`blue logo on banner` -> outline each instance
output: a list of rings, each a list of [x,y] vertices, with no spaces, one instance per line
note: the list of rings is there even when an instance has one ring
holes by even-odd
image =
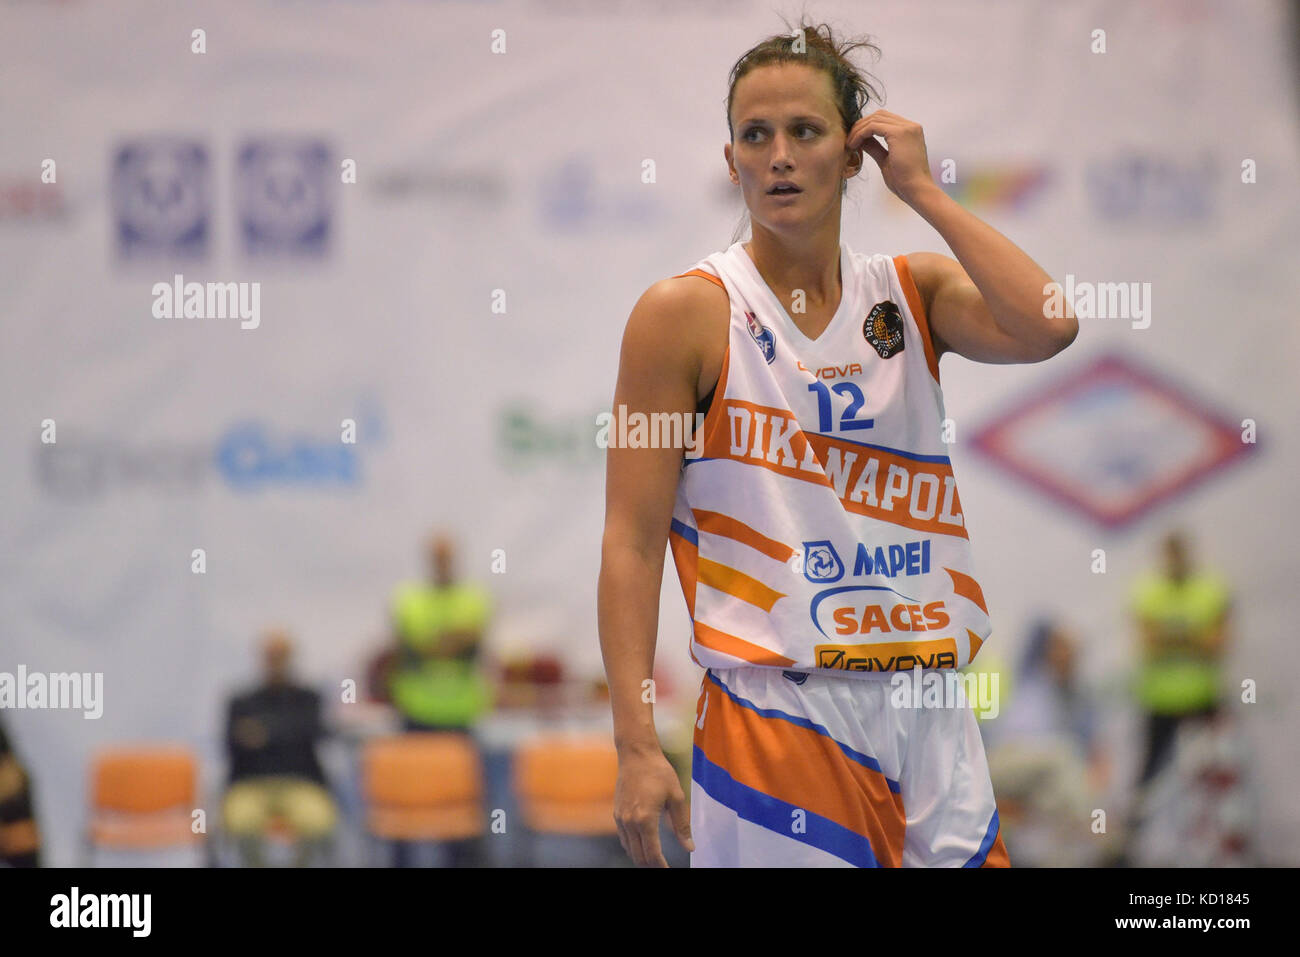
[[[1218,180],[1219,169],[1213,157],[1205,153],[1195,158],[1185,158],[1178,154],[1151,154],[1131,153],[1091,160],[1087,167],[1086,184],[1093,211],[1103,220],[1140,221],[1163,224],[1203,221],[1211,218],[1214,212],[1214,188]]]
[[[199,142],[160,137],[129,142],[118,149],[112,161],[111,183],[118,253],[124,257],[201,258],[208,254],[210,229],[210,166],[206,148]]]
[[[354,486],[361,484],[360,464],[356,446],[338,442],[337,437],[319,438],[304,435],[276,436],[261,422],[247,422],[233,427],[220,437],[216,450],[217,468],[229,485],[240,490],[250,490],[269,485]]]
[[[573,156],[565,159],[555,166],[542,169],[537,180],[540,219],[546,228],[572,233],[590,230],[607,230],[612,227],[643,226],[660,221],[663,217],[662,206],[642,187],[629,187],[625,180],[611,176],[601,179],[599,167],[587,156]]]
[[[335,183],[328,146],[320,139],[266,138],[246,141],[238,152],[236,186],[241,241],[246,256],[267,256],[320,257],[327,251],[330,235],[333,187]]]
[[[804,541],[804,573],[808,581],[815,583],[828,583],[840,580],[844,574],[844,566],[830,540]]]

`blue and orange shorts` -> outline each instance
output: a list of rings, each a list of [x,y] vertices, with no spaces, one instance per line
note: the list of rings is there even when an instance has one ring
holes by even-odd
[[[1010,867],[1002,836],[977,718],[970,706],[905,708],[891,702],[892,682],[881,677],[861,678],[756,667],[706,670],[697,704],[691,785],[692,866]]]

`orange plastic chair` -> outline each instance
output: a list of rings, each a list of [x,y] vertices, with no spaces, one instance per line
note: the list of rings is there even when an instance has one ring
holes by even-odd
[[[87,856],[99,847],[126,850],[154,850],[201,842],[202,835],[194,833],[191,826],[196,794],[197,766],[194,756],[188,749],[178,746],[115,748],[102,751],[93,759],[90,787],[90,815],[86,834]]]
[[[599,836],[617,834],[617,827],[613,815],[618,766],[617,753],[611,741],[602,737],[579,738],[543,737],[522,745],[514,756],[515,789],[525,826],[534,832],[566,835]]]
[[[371,740],[365,745],[362,756],[363,789],[367,803],[365,828],[372,836],[386,840],[435,842],[463,840],[484,834],[487,819],[482,805],[484,789],[482,763],[473,745],[458,734],[432,733],[411,733]]]

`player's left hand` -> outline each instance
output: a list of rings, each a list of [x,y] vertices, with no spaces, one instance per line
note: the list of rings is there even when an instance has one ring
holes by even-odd
[[[850,129],[845,146],[850,150],[861,149],[872,157],[880,168],[885,185],[902,200],[910,203],[917,192],[933,185],[924,139],[922,127],[916,123],[882,109],[859,119]],[[884,139],[885,146],[875,139],[877,135]]]

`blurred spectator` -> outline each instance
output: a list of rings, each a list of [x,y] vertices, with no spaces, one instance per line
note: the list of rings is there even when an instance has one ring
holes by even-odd
[[[990,737],[998,741],[1014,739],[1051,738],[1070,748],[1079,759],[1099,769],[1104,768],[1105,756],[1098,744],[1096,708],[1083,688],[1078,673],[1078,642],[1067,629],[1047,618],[1041,618],[1034,623],[1014,675],[1014,693],[1007,695],[1006,707],[992,726]]]
[[[458,733],[470,738],[473,724],[491,708],[491,691],[480,662],[481,644],[491,611],[490,594],[481,586],[456,579],[456,546],[448,534],[437,533],[428,542],[429,580],[405,583],[396,588],[390,608],[396,653],[391,665],[390,700],[401,716],[406,731]],[[449,843],[451,866],[476,866],[484,856],[481,838]],[[395,842],[393,864],[400,868],[412,862],[411,847],[404,842]]]
[[[11,747],[2,724],[0,724],[0,866],[21,867],[39,867],[40,839],[34,816],[30,780]]]
[[[385,640],[382,647],[369,658],[365,665],[364,686],[367,699],[372,702],[391,705],[391,684],[393,671],[399,656],[397,650],[390,640]]]
[[[1107,839],[1092,832],[1090,815],[1107,783],[1110,765],[1097,730],[1097,708],[1079,678],[1077,642],[1063,626],[1046,618],[1036,621],[1006,693],[1001,714],[980,726],[988,747],[990,773],[1010,848],[1020,866],[1087,866],[1101,859]]]
[[[449,537],[441,533],[430,540],[428,550],[430,581],[404,583],[397,588],[392,600],[391,615],[397,654],[390,681],[391,699],[408,731],[467,731],[491,706],[490,688],[479,662],[481,641],[490,616],[490,595],[477,584],[458,581],[455,574],[455,546]]]
[[[1139,579],[1132,591],[1132,612],[1139,631],[1142,663],[1136,692],[1146,725],[1146,750],[1138,785],[1151,779],[1169,758],[1179,724],[1187,720],[1215,716],[1220,704],[1220,667],[1226,642],[1231,599],[1228,586],[1214,575],[1193,568],[1185,534],[1175,531],[1164,540],[1164,569]]]
[[[1231,599],[1229,586],[1217,576],[1194,568],[1185,532],[1174,531],[1163,542],[1164,568],[1138,579],[1131,592],[1131,611],[1139,633],[1141,662],[1136,692],[1145,732],[1144,754],[1138,778],[1132,840],[1136,840],[1142,825],[1143,809],[1151,782],[1169,762],[1182,724],[1211,720],[1218,715],[1221,701],[1220,670],[1227,638]]]
[[[320,696],[313,690],[293,684],[290,679],[291,640],[283,631],[273,630],[266,635],[263,647],[265,681],[261,686],[230,699],[225,739],[230,763],[229,787],[224,800],[225,829],[238,841],[245,864],[259,866],[263,860],[263,842],[273,824],[286,828],[297,846],[296,865],[305,864],[312,852],[326,849],[336,827],[337,811],[315,751],[316,741],[323,736]]]

